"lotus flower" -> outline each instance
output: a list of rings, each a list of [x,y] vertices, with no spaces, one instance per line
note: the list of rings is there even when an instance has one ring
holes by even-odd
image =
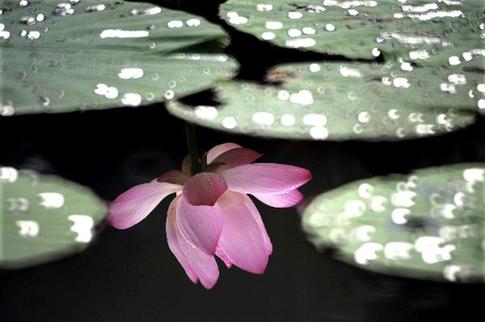
[[[268,163],[252,163],[260,157],[259,153],[232,143],[226,143],[212,148],[204,157],[203,172],[191,176],[190,159],[185,159],[181,171],[169,171],[151,182],[135,186],[118,197],[110,206],[109,221],[114,228],[123,229],[129,228],[143,220],[164,198],[172,194],[177,194],[168,209],[166,224],[166,234],[169,247],[193,283],[200,281],[203,286],[208,289],[212,288],[218,280],[219,272],[215,257],[219,257],[229,268],[233,265],[251,273],[262,274],[268,263],[268,258],[272,251],[272,245],[258,210],[247,194],[251,195],[268,205],[281,208],[295,206],[302,198],[302,194],[296,189],[311,179],[311,173],[303,168],[287,165]]]

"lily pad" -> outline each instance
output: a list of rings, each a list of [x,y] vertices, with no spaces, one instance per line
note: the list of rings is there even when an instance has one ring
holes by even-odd
[[[135,106],[177,98],[208,88],[216,80],[231,77],[237,67],[237,63],[221,52],[229,39],[223,30],[201,18],[185,13],[159,7],[152,4],[112,0],[101,1],[91,0],[60,2],[56,0],[30,1],[7,0],[0,3],[0,55],[1,62],[0,97],[0,115],[8,116],[13,114],[69,112],[79,110],[112,108],[120,106]]]
[[[430,279],[452,282],[485,282],[485,164],[463,164],[418,170],[408,176],[398,175],[374,178],[351,183],[321,195],[314,199],[305,211],[303,218],[303,226],[313,244],[319,249],[335,248],[337,258],[349,263],[369,270],[387,274],[423,279]]]
[[[456,63],[456,59],[466,60],[471,54],[467,51],[482,48],[482,37],[485,28],[482,22],[483,8],[483,1],[477,0],[464,1],[460,0],[366,0],[360,1],[338,0],[304,0],[300,1],[286,0],[229,0],[220,7],[220,16],[236,28],[283,47],[296,48],[334,55],[342,55],[350,58],[371,59],[383,55],[385,59],[398,58],[415,60],[421,63],[442,62],[443,57],[434,60],[429,58],[440,54],[443,49],[455,48],[460,55],[451,60]]]
[[[96,225],[104,219],[107,211],[105,204],[87,188],[51,175],[42,175],[32,171],[20,170],[10,167],[0,167],[0,269],[6,269],[21,268],[46,262],[84,250],[94,237]]]
[[[221,101],[221,106],[190,106],[177,102],[170,102],[167,109],[176,116],[201,125],[232,132],[269,137],[324,140],[346,140],[353,139],[376,140],[396,140],[431,136],[451,132],[473,123],[476,115],[485,105],[483,95],[485,88],[481,74],[466,70],[461,66],[446,67],[414,66],[406,62],[371,63],[345,62],[315,62],[280,65],[270,71],[266,77],[273,84],[259,84],[240,81],[219,82],[215,84],[217,99]]]

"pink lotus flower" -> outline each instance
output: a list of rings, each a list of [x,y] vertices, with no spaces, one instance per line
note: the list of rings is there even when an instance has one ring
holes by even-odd
[[[228,268],[234,265],[251,273],[262,274],[267,266],[269,256],[272,252],[272,245],[260,215],[254,204],[247,194],[251,195],[268,205],[281,208],[295,206],[302,198],[302,194],[296,189],[311,179],[311,173],[303,168],[287,165],[268,163],[251,163],[259,158],[261,154],[232,143],[226,143],[212,148],[204,157],[203,172],[190,176],[190,160],[185,158],[182,171],[169,171],[154,181],[136,186],[119,196],[110,206],[109,221],[115,228],[126,229],[140,222],[168,195],[176,193],[176,197],[169,206],[166,223],[166,233],[169,247],[193,283],[200,282],[207,289],[213,288],[218,279],[219,273],[215,255],[223,261]]]

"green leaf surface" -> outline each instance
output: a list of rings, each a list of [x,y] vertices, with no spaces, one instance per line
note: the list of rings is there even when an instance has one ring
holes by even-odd
[[[470,60],[476,55],[483,55],[481,35],[484,31],[483,16],[484,3],[480,0],[366,0],[360,1],[338,0],[304,0],[300,1],[286,0],[229,0],[220,7],[220,16],[236,28],[283,47],[296,48],[334,55],[342,55],[350,58],[371,59],[383,55],[385,59],[390,58],[412,60],[425,64],[430,63],[448,63],[448,59],[452,56],[451,63]],[[441,55],[442,51],[455,47],[455,54]]]
[[[176,116],[201,125],[233,132],[260,136],[297,139],[336,140],[362,139],[367,140],[396,140],[431,136],[451,132],[473,123],[483,99],[479,99],[485,88],[481,74],[464,70],[463,66],[444,67],[414,66],[401,62],[375,63],[341,62],[316,62],[312,63],[287,64],[278,66],[269,72],[267,78],[274,83],[265,85],[238,81],[217,82],[215,86],[217,97],[221,102],[221,106],[190,106],[171,101],[167,109]]]
[[[485,164],[463,164],[418,170],[409,176],[397,175],[369,179],[351,183],[316,197],[306,209],[303,216],[303,226],[313,244],[319,249],[332,248],[337,250],[336,257],[353,265],[373,271],[388,274],[415,278],[454,282],[485,282]]]
[[[135,106],[177,98],[208,88],[214,80],[231,77],[238,64],[221,52],[228,39],[222,29],[198,17],[185,13],[158,7],[152,4],[112,0],[101,1],[91,0],[58,2],[54,0],[32,1],[5,0],[0,6],[0,115],[8,116],[13,114],[69,112],[78,110],[112,108],[120,106]]]
[[[20,170],[9,167],[0,167],[0,269],[7,269],[20,268],[39,264],[82,251],[94,238],[95,228],[105,217],[107,210],[105,204],[87,188],[51,175],[42,175],[32,171]]]

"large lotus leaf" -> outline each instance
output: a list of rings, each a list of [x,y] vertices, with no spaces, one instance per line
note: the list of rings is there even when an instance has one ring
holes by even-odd
[[[303,218],[303,226],[313,244],[319,249],[331,248],[336,250],[336,256],[340,259],[362,268],[387,274],[418,278],[457,282],[485,282],[485,164],[464,164],[419,170],[408,176],[398,175],[374,178],[348,184],[342,187],[323,194],[314,199],[305,211]]]
[[[463,66],[444,67],[414,66],[404,62],[391,62],[384,64],[323,62],[280,65],[268,73],[268,79],[278,84],[263,85],[239,81],[220,82],[216,84],[218,99],[222,102],[221,106],[189,106],[174,101],[169,104],[169,111],[177,116],[198,124],[234,132],[270,137],[308,139],[323,139],[336,140],[359,139],[387,140],[431,136],[462,128],[472,123],[479,108],[485,100],[481,99],[485,86],[481,74],[465,70]]]
[[[52,112],[65,112],[83,109],[97,109],[121,106],[134,106],[179,97],[208,88],[213,81],[231,76],[237,64],[220,52],[227,41],[227,35],[218,27],[196,16],[155,6],[151,4],[111,0],[102,1],[90,0],[60,2],[56,0],[28,1],[8,0],[0,3],[0,115]]]
[[[457,63],[456,59],[467,60],[472,55],[469,50],[482,48],[483,22],[483,0],[364,0],[360,1],[338,0],[304,0],[300,1],[286,0],[229,0],[220,7],[220,16],[236,28],[283,47],[297,48],[335,55],[341,55],[352,58],[371,59],[380,56],[415,60],[421,63],[433,62],[432,56],[439,54],[443,49],[456,48],[458,56],[452,55],[445,58],[453,57],[451,63]],[[444,57],[439,57],[437,61],[442,61]]]
[[[95,227],[104,217],[106,213],[106,205],[88,189],[79,185],[54,176],[38,174],[32,171],[19,170],[9,167],[0,167],[0,269],[20,268],[42,263],[83,250],[93,240]]]

